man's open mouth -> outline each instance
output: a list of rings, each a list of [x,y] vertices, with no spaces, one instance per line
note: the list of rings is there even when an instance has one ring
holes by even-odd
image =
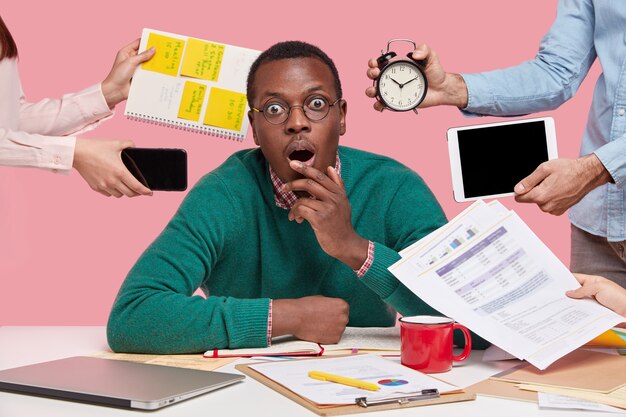
[[[291,161],[299,161],[303,163],[307,166],[312,166],[315,160],[315,150],[313,146],[305,140],[299,140],[291,143],[287,149],[287,158]]]
[[[298,150],[294,151],[289,155],[289,159],[291,160],[295,160],[303,162],[306,162],[310,160],[314,155],[314,153],[308,150],[304,149],[302,150]]]

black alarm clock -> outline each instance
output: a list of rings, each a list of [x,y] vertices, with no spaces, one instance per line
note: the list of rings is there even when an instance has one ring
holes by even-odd
[[[409,39],[393,39],[388,42],[387,51],[381,51],[381,56],[376,60],[380,69],[380,75],[373,81],[376,88],[377,98],[385,107],[391,110],[401,112],[413,110],[417,114],[417,106],[422,102],[426,95],[427,91],[427,80],[424,71],[424,65],[423,61],[412,59],[412,53],[416,48],[415,42]],[[413,49],[407,55],[408,59],[398,57],[396,53],[390,50],[390,45],[394,42],[407,42],[413,44]]]

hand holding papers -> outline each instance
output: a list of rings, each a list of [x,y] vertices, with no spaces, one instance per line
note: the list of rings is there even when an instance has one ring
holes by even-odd
[[[568,270],[515,213],[507,210],[496,201],[488,205],[479,200],[446,225],[401,252],[403,258],[388,269],[405,285],[418,296],[442,313],[462,323],[479,335],[521,359],[525,359],[540,369],[544,369],[555,361],[621,321],[622,317],[591,300],[572,300],[565,296],[565,291],[579,287],[578,283]]]

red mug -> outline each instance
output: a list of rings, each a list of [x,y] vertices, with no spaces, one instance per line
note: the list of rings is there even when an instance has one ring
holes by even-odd
[[[399,319],[401,330],[401,363],[405,366],[426,373],[439,373],[449,371],[452,367],[453,361],[463,361],[469,357],[471,349],[471,337],[467,328],[446,317],[424,315],[422,316],[403,317]],[[461,355],[453,356],[453,331],[456,329],[462,330],[465,338],[465,348]]]

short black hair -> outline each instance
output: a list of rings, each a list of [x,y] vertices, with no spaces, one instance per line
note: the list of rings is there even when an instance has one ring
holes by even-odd
[[[250,67],[247,79],[247,97],[250,108],[252,106],[252,98],[251,93],[257,71],[262,64],[283,59],[306,58],[316,58],[320,60],[329,67],[333,75],[335,83],[335,91],[337,95],[337,99],[342,98],[342,90],[338,72],[334,63],[330,57],[317,46],[301,41],[286,41],[275,44],[260,54]]]

